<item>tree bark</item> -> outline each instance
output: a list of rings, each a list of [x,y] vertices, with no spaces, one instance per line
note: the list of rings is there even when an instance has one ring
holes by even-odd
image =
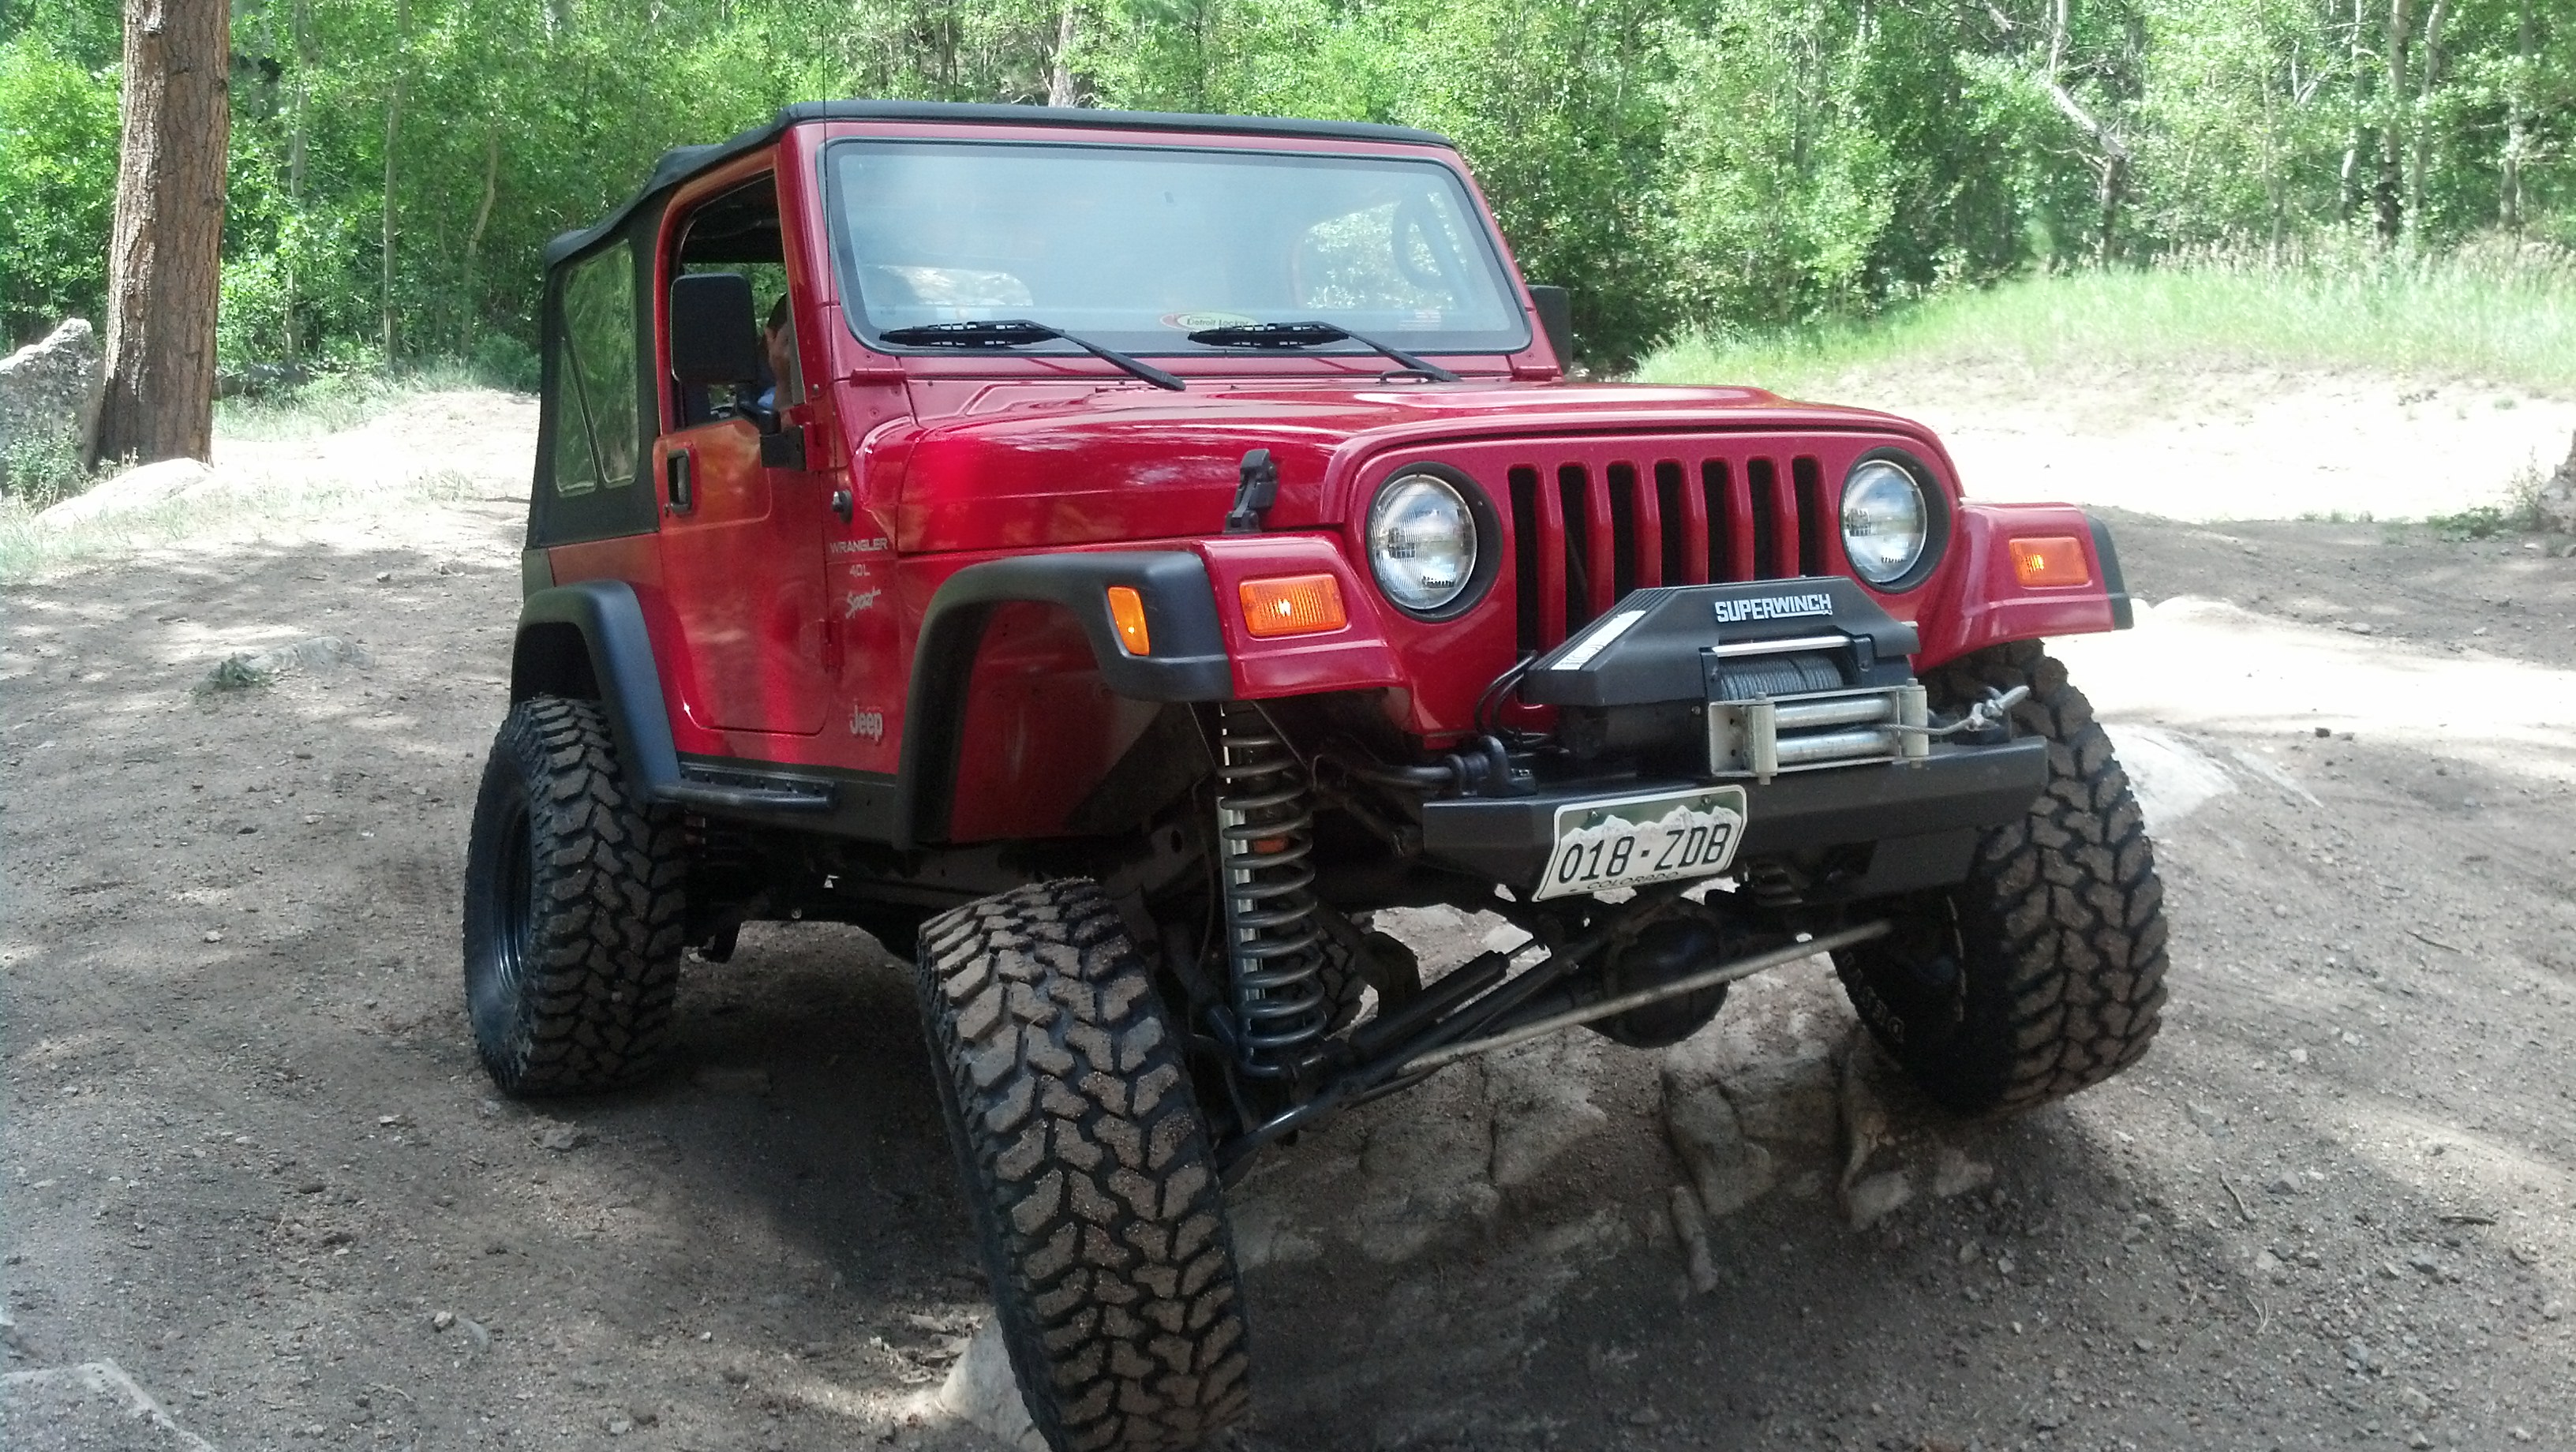
[[[117,196],[108,253],[108,312],[101,397],[85,454],[88,462],[210,456],[228,135],[229,7],[225,0],[128,0],[124,18],[122,131]]]
[[[288,217],[291,224],[300,224],[307,149],[307,110],[310,88],[310,70],[317,58],[312,41],[310,0],[294,0],[291,23],[295,72],[292,90],[288,159]],[[287,362],[291,365],[301,360],[298,263],[301,248],[299,243],[283,248],[283,328]]]
[[[2097,173],[2100,218],[2095,250],[2097,264],[2107,264],[2112,258],[2132,162],[2132,152],[2113,130],[2084,107],[2063,82],[2062,70],[2071,28],[2070,0],[2053,0],[2046,85],[2055,107],[2092,140],[2100,155],[2094,164]]]
[[[2417,67],[2420,77],[2417,100],[2410,118],[2411,156],[2407,177],[2405,230],[2410,239],[2421,235],[2424,220],[2426,181],[2429,168],[2433,122],[2431,105],[2441,66],[2441,35],[2450,0],[2434,0],[2426,21],[2420,62]]]
[[[2339,219],[2349,223],[2358,209],[2361,196],[2361,163],[2368,144],[2367,111],[2370,95],[2369,81],[2371,61],[2365,10],[2369,0],[2352,0],[2350,30],[2350,125],[2339,174]]]
[[[500,155],[499,121],[496,114],[487,124],[485,170],[481,199],[464,248],[464,316],[460,330],[460,348],[470,350],[478,314],[479,248],[495,206]]]
[[[2523,226],[2523,192],[2522,163],[2529,150],[2529,93],[2537,56],[2532,0],[2520,0],[2518,7],[2518,36],[2513,78],[2507,88],[2508,128],[2501,164],[2499,207],[2502,224],[2508,231],[2519,234]]]
[[[1047,103],[1050,107],[1071,107],[1078,104],[1074,77],[1070,69],[1070,56],[1076,37],[1076,9],[1072,0],[1062,0],[1056,39],[1051,59]]]
[[[2379,174],[2375,191],[2377,231],[2382,243],[2395,244],[2401,237],[2405,227],[2404,178],[2407,79],[2413,15],[2413,0],[2390,0],[2386,32]]]
[[[397,313],[394,294],[397,250],[396,193],[397,169],[396,154],[407,64],[409,0],[398,0],[394,63],[386,111],[381,218],[381,272],[380,281],[381,343],[387,365],[395,360],[399,343]]]

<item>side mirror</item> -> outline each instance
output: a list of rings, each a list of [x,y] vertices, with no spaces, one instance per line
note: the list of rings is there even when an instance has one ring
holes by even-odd
[[[1574,366],[1573,335],[1570,292],[1561,286],[1530,285],[1528,290],[1543,330],[1561,367],[1570,373]]]
[[[670,358],[673,376],[685,388],[746,384],[762,376],[761,348],[751,283],[736,273],[702,273],[675,277],[669,295]]]

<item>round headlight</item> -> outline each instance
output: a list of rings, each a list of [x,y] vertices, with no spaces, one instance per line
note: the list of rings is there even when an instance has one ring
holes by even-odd
[[[1369,556],[1377,582],[1391,601],[1408,611],[1424,615],[1439,611],[1461,599],[1475,577],[1480,545],[1474,513],[1458,488],[1436,475],[1418,473],[1399,476],[1381,490],[1369,514],[1366,536]]]
[[[1872,585],[1885,586],[1903,579],[1922,561],[1930,537],[1930,511],[1922,487],[1909,471],[1886,459],[1870,459],[1859,465],[1847,479],[1842,497],[1841,520],[1845,552],[1856,575]]]

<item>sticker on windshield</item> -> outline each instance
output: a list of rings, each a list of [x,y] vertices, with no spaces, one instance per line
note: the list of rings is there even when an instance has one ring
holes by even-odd
[[[1198,331],[1216,328],[1257,326],[1259,320],[1250,316],[1220,311],[1186,311],[1167,314],[1159,319],[1163,326],[1184,331]]]

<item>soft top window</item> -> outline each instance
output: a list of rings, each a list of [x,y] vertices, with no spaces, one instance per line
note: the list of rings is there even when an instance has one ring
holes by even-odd
[[[551,373],[554,391],[553,486],[558,496],[573,497],[632,484],[639,448],[637,331],[633,254],[623,239],[565,267],[560,283],[560,323],[553,336],[557,353]]]
[[[1528,330],[1495,244],[1457,172],[1436,160],[1394,157],[1073,144],[859,140],[836,143],[826,151],[828,203],[845,310],[856,333],[880,347],[886,330],[964,320],[1032,319],[1126,351],[1186,356],[1213,351],[1187,339],[1188,332],[1258,322],[1324,321],[1422,352],[1512,352],[1529,344]]]

